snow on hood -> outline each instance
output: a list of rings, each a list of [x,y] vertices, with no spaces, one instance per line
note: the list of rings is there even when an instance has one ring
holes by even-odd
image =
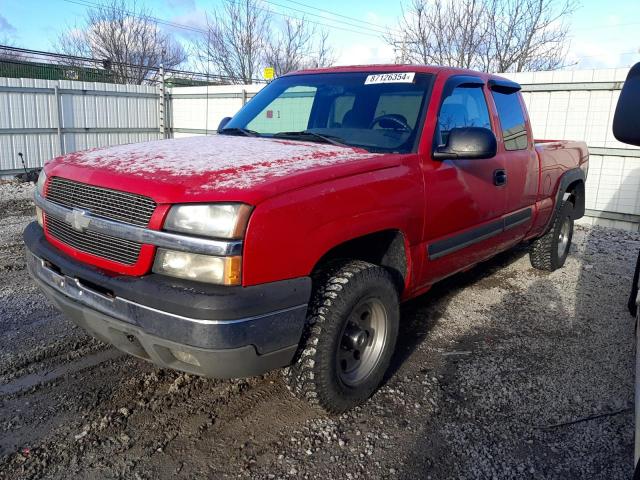
[[[344,163],[363,158],[370,158],[377,155],[360,149],[323,144],[285,140],[221,135],[168,139],[89,150],[68,155],[59,159],[59,164],[68,164],[78,167],[105,169],[116,173],[147,178],[151,176],[169,181],[188,176],[202,176],[204,181],[200,188],[221,190],[230,189],[248,189],[266,179],[285,176],[313,168]]]

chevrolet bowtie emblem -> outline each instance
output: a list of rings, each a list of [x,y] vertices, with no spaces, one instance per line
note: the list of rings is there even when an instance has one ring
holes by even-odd
[[[91,220],[88,216],[88,212],[84,210],[80,209],[73,209],[71,212],[67,213],[65,218],[67,222],[75,230],[79,232],[83,232],[87,229],[89,225]]]

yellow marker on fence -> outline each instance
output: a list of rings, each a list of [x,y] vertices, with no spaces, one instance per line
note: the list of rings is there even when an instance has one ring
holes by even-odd
[[[273,67],[265,67],[263,73],[264,78],[267,80],[273,80],[275,75],[275,71]]]

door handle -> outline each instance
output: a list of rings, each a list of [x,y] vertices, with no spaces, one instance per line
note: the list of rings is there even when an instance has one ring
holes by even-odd
[[[505,170],[503,169],[499,169],[494,171],[493,176],[494,185],[499,186],[505,185],[507,182],[507,174]]]

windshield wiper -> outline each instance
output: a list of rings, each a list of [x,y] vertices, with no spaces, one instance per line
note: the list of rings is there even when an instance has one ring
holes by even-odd
[[[251,130],[243,128],[235,127],[230,127],[228,128],[224,128],[218,132],[219,134],[230,135],[237,135],[239,134],[251,137],[255,137],[259,136],[258,132]]]
[[[338,146],[349,146],[343,139],[337,136],[317,133],[307,130],[304,131],[279,132],[274,134],[273,133],[273,137],[289,138],[293,138],[298,139],[302,137],[306,137],[313,142],[309,137],[323,143],[329,143]]]

